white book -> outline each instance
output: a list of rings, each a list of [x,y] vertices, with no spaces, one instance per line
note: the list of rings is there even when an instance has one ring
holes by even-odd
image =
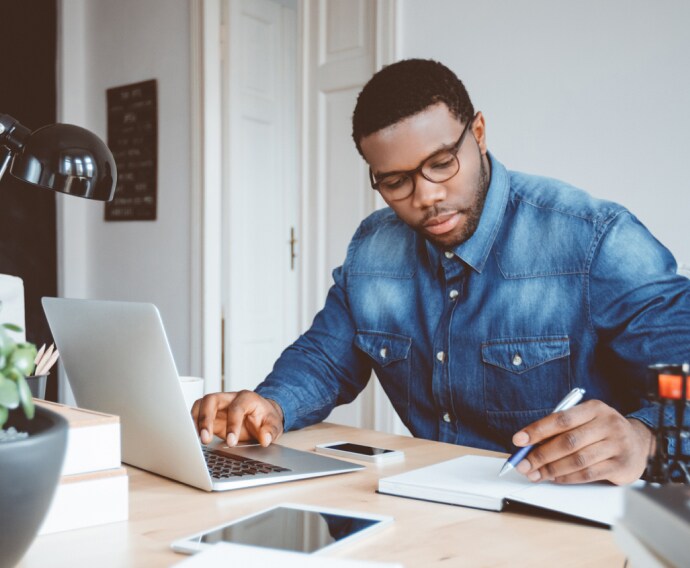
[[[38,534],[41,535],[119,521],[128,520],[128,477],[125,468],[116,469],[63,477],[60,481],[51,505]]]
[[[669,564],[679,566],[690,565],[690,487],[682,484],[672,483],[664,486],[647,485],[641,488],[631,489],[625,492],[624,511],[622,522],[644,545],[660,557],[668,560]]]
[[[612,528],[614,539],[619,548],[623,551],[627,558],[627,562],[634,568],[673,568],[674,565],[665,560],[638,538],[627,526],[625,522],[619,521]],[[678,564],[674,566],[682,566],[682,564]]]
[[[117,416],[42,400],[35,400],[36,404],[60,414],[68,421],[69,426],[65,458],[61,472],[62,476],[119,468],[121,463],[120,420]]]
[[[254,568],[396,568],[403,568],[401,564],[385,563],[337,558],[333,558],[318,554],[311,554],[228,543],[221,542],[173,566],[183,568],[225,568],[231,566],[244,566]]]
[[[379,492],[387,494],[497,511],[503,510],[507,503],[513,502],[561,513],[610,526],[622,515],[624,488],[604,483],[565,485],[548,482],[532,483],[514,470],[499,479],[498,474],[505,462],[504,458],[469,455],[379,480]]]

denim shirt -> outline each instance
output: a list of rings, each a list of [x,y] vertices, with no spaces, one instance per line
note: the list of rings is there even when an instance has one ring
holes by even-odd
[[[690,343],[690,280],[676,274],[675,259],[632,214],[620,205],[592,198],[584,192],[557,180],[508,171],[491,154],[491,180],[482,216],[474,236],[452,250],[439,249],[403,223],[390,209],[378,210],[362,222],[349,245],[344,264],[333,272],[334,282],[323,308],[316,316],[310,329],[283,353],[257,392],[278,402],[283,409],[286,431],[322,421],[336,405],[352,401],[365,386],[373,369],[402,421],[415,436],[493,450],[512,451],[511,437],[519,429],[551,412],[561,398],[576,386],[586,389],[586,399],[598,399],[651,426],[656,422],[658,412],[643,401],[648,364],[687,362]]]

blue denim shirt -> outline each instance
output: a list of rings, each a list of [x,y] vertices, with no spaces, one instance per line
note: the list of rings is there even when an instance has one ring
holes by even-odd
[[[405,425],[418,437],[495,450],[512,451],[511,437],[518,429],[550,413],[562,397],[576,386],[587,389],[586,398],[598,399],[649,425],[656,423],[657,411],[641,400],[648,364],[687,362],[690,343],[690,280],[676,274],[675,259],[628,210],[619,205],[597,199],[561,181],[508,171],[491,155],[491,181],[481,219],[474,236],[453,250],[440,250],[407,226],[389,209],[378,210],[363,221],[350,243],[344,264],[333,271],[334,285],[310,329],[281,355],[272,372],[256,391],[280,404],[284,412],[286,431],[322,421],[336,405],[352,401],[365,386],[373,369]]]

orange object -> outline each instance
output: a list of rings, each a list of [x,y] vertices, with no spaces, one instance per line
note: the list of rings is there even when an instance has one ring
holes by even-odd
[[[659,396],[663,398],[672,399],[681,399],[682,383],[682,375],[658,374],[658,380]],[[686,382],[686,399],[690,401],[690,377]]]

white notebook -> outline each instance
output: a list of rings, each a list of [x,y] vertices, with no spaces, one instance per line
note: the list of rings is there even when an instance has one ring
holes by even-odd
[[[385,478],[379,479],[379,492],[394,495],[489,510],[501,511],[508,502],[514,502],[550,510],[607,525],[612,525],[622,515],[624,488],[602,483],[571,485],[561,485],[548,482],[533,483],[514,470],[499,479],[498,474],[506,459],[470,455]]]

